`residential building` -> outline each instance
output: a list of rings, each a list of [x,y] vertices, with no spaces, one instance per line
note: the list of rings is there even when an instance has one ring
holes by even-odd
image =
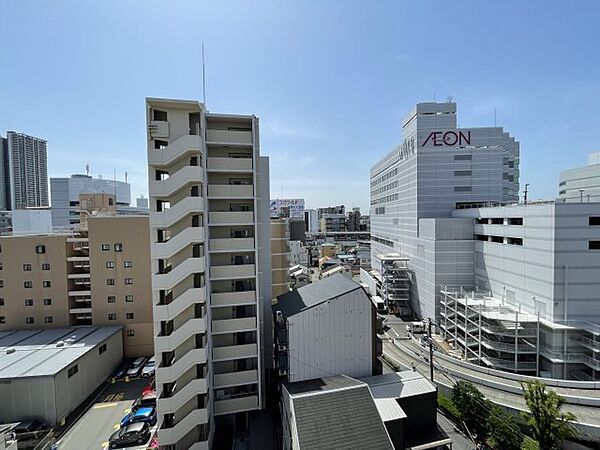
[[[320,231],[320,222],[318,217],[318,213],[316,209],[305,209],[304,215],[305,229],[307,233],[316,233]]]
[[[382,366],[378,358],[381,354],[381,342],[377,335],[380,327],[375,307],[361,286],[344,276],[338,274],[315,282],[279,296],[276,303],[272,307],[275,319],[275,359],[280,377],[287,382],[293,382],[313,379],[325,375],[345,374],[355,377],[369,376],[382,373]]]
[[[44,329],[34,329],[19,331],[0,331],[0,396],[2,403],[0,410],[0,423],[15,422],[31,418],[41,419],[49,426],[57,425],[73,411],[89,396],[110,377],[111,373],[123,358],[123,338],[121,328],[116,326],[108,327],[79,327]]]
[[[353,208],[351,212],[350,210],[347,215],[347,231],[361,231],[361,217],[360,208]]]
[[[79,232],[4,236],[0,238],[0,331],[66,327],[85,325],[92,326],[117,325],[124,328],[124,354],[128,357],[153,354],[153,331],[152,319],[149,233],[148,218],[132,216],[92,216],[87,221],[87,229]]]
[[[290,251],[289,256],[289,261],[290,265],[300,264],[305,266],[309,266],[308,253],[307,249],[301,241],[295,241],[289,240],[289,247]]]
[[[8,140],[0,135],[0,211],[6,211],[10,210],[10,205],[11,201],[10,196],[10,175],[8,151]]]
[[[306,233],[305,229],[306,227],[303,219],[295,218],[290,218],[288,222],[289,232],[290,236],[290,240],[300,241],[304,242],[306,238]]]
[[[596,152],[588,154],[588,161],[586,166],[574,168],[562,171],[559,178],[559,198],[565,201],[574,202],[600,202],[600,152]]]
[[[272,284],[272,299],[282,294],[289,291],[290,285],[289,269],[290,265],[290,240],[289,223],[290,219],[271,219],[271,246]]]
[[[47,164],[47,142],[42,139],[8,130],[6,140],[3,145],[8,150],[4,155],[4,164],[5,174],[3,178],[4,183],[3,190],[9,200],[6,209],[22,209],[32,207],[49,207]]]
[[[140,197],[136,198],[136,207],[138,208],[149,209],[149,200],[142,195]]]
[[[69,177],[50,179],[52,207],[52,221],[54,227],[63,227],[68,228],[76,226],[79,224],[81,206],[80,199],[80,194],[104,194],[111,197],[114,203],[109,206],[115,210],[128,207],[131,202],[130,184],[126,182],[101,178],[95,178],[86,174],[74,174]]]
[[[411,306],[418,317],[439,319],[440,305],[440,287],[446,285],[462,285],[473,279],[472,265],[473,243],[465,228],[461,235],[458,222],[451,219],[453,210],[461,205],[478,202],[518,201],[519,179],[519,143],[500,127],[470,128],[457,128],[456,103],[419,103],[403,118],[403,142],[370,169],[371,205],[371,259],[373,268],[379,267],[381,256],[393,253],[409,258],[408,267],[414,275],[411,292]],[[437,229],[430,228],[437,222]],[[438,220],[448,218],[446,223]]]
[[[6,234],[11,232],[12,230],[12,211],[8,210],[2,210],[4,211],[0,211],[0,234]]]
[[[297,199],[270,199],[270,214],[271,218],[295,218],[304,219],[305,203],[304,199],[295,198]]]
[[[359,378],[343,375],[325,376],[310,380],[283,385],[281,408],[283,435],[283,449],[312,450],[328,448],[392,450],[442,448],[453,443],[437,424],[437,391],[435,386],[415,371],[403,371],[364,378]],[[321,430],[324,423],[328,424],[326,430]]]
[[[169,449],[209,449],[212,445],[215,427],[233,430],[243,426],[248,412],[265,406],[264,376],[272,361],[271,321],[269,311],[271,304],[271,249],[269,211],[269,181],[268,158],[260,156],[258,120],[255,116],[218,114],[210,113],[197,101],[148,98],[146,102],[151,237],[152,279],[155,331],[154,343],[157,360],[156,387],[158,396],[159,438],[161,445]]]

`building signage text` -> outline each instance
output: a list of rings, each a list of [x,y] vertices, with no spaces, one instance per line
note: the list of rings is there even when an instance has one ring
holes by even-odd
[[[461,131],[435,131],[430,133],[426,140],[423,142],[422,147],[426,146],[430,141],[435,146],[457,146],[470,145],[471,141],[471,132],[469,131],[465,132]]]

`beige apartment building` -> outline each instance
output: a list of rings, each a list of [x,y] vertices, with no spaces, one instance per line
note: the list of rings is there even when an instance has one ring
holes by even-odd
[[[148,217],[139,216],[90,216],[87,221],[87,229],[82,229],[78,232],[55,234],[7,236],[0,237],[0,330],[39,329],[56,327],[117,325],[123,327],[124,355],[130,357],[153,354],[150,257]]]
[[[290,281],[289,270],[290,266],[289,259],[289,242],[290,232],[288,219],[271,219],[271,250],[272,272],[272,299],[274,300],[280,295],[289,291],[290,285]]]

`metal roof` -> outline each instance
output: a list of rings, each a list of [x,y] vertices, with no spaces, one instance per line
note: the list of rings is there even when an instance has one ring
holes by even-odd
[[[358,289],[362,289],[361,285],[340,274],[328,277],[302,287],[296,290],[285,293],[279,296],[276,303],[272,306],[273,311],[281,311],[285,318],[290,317],[310,307],[314,306],[343,295]]]
[[[375,398],[374,401],[378,412],[383,422],[394,421],[392,420],[402,419],[407,417],[406,413],[403,410],[398,403],[396,399],[390,398]]]
[[[368,385],[375,400],[384,398],[397,399],[420,395],[427,393],[436,392],[435,386],[421,374],[411,370],[391,373],[363,378],[359,379]]]
[[[0,379],[45,376],[53,376],[102,343],[115,334],[121,332],[121,328],[116,326],[108,327],[86,327],[58,328],[42,330],[28,330],[0,332]]]

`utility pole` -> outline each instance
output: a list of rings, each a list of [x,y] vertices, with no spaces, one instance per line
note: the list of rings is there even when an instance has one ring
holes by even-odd
[[[430,379],[433,384],[434,381],[434,375],[433,354],[433,349],[432,328],[432,322],[433,322],[431,318],[429,318],[428,328],[429,344],[429,355],[430,375]]]
[[[583,201],[583,194],[585,190],[583,189],[579,189],[580,195],[580,203],[584,202]]]
[[[524,204],[527,204],[528,196],[528,189],[529,183],[527,183],[525,184],[524,195]]]

